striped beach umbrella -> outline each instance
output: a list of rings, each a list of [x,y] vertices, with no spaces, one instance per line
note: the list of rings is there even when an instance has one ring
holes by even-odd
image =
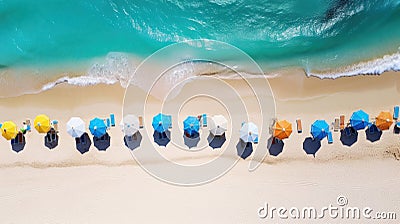
[[[105,120],[103,120],[99,118],[95,118],[91,120],[89,125],[89,129],[92,134],[93,135],[98,138],[106,134],[107,127],[104,121]]]
[[[192,116],[188,116],[184,121],[183,123],[184,127],[184,132],[190,135],[192,135],[198,133],[199,133],[200,125],[200,123],[197,117]]]
[[[40,133],[46,133],[51,130],[51,125],[50,118],[47,116],[43,114],[39,115],[34,119],[34,126],[36,130]]]
[[[311,133],[314,139],[322,140],[324,138],[328,135],[329,131],[329,124],[324,120],[317,120],[312,124],[311,129]]]
[[[72,137],[76,138],[80,138],[86,131],[86,127],[85,123],[81,118],[77,117],[72,117],[67,123],[67,133],[71,135]]]
[[[124,133],[125,136],[131,136],[135,134],[139,129],[139,118],[134,115],[126,115],[121,122],[120,125],[121,128]]]
[[[354,112],[351,117],[350,120],[350,124],[354,129],[359,130],[365,129],[368,126],[369,122],[369,116],[367,113],[362,110],[357,110],[359,111]]]
[[[153,117],[152,125],[155,131],[159,132],[160,133],[167,131],[171,125],[171,116],[160,113]]]
[[[240,130],[240,137],[245,143],[252,142],[257,142],[258,140],[258,134],[259,136],[258,127],[254,124],[255,123],[249,122],[243,125]]]
[[[14,122],[10,121],[7,121],[3,123],[1,127],[2,136],[7,140],[9,140],[14,139],[17,135],[18,133],[17,126]]]
[[[291,135],[292,131],[292,124],[286,120],[282,120],[275,123],[273,130],[273,136],[281,140],[287,138]]]
[[[224,134],[227,129],[227,122],[228,122],[226,118],[222,115],[216,115],[212,117],[211,116],[211,121],[209,124],[209,129],[211,133],[215,136],[220,136]]]

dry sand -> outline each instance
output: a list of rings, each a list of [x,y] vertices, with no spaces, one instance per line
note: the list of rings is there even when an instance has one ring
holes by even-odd
[[[400,137],[389,131],[385,131],[380,142],[372,143],[366,142],[364,132],[360,132],[358,142],[350,148],[341,145],[338,133],[334,133],[334,144],[330,145],[324,140],[316,158],[304,154],[301,143],[309,134],[311,123],[317,119],[331,120],[343,113],[347,120],[353,111],[362,108],[373,117],[383,110],[392,111],[394,105],[399,104],[400,90],[400,79],[397,73],[390,72],[379,76],[363,76],[343,78],[336,80],[321,80],[314,78],[307,78],[302,74],[292,74],[271,79],[270,83],[275,95],[277,118],[294,122],[297,117],[303,120],[303,134],[294,133],[285,143],[283,154],[276,158],[268,156],[256,171],[248,172],[249,161],[240,160],[232,170],[214,182],[196,187],[179,187],[156,180],[140,168],[133,159],[128,149],[124,148],[119,127],[109,130],[112,137],[111,147],[105,152],[99,152],[93,146],[90,152],[82,155],[74,148],[74,140],[65,132],[65,124],[71,116],[80,116],[87,122],[95,116],[104,117],[115,112],[118,124],[121,118],[124,90],[116,85],[110,86],[74,87],[63,85],[40,94],[0,99],[1,120],[13,120],[19,124],[28,117],[32,119],[40,112],[60,121],[60,145],[51,151],[43,146],[43,136],[33,132],[27,135],[27,147],[18,154],[11,150],[8,142],[0,140],[0,223],[152,223],[156,222],[173,223],[262,223],[268,221],[257,218],[257,209],[266,202],[274,206],[311,206],[320,207],[335,204],[338,195],[346,195],[350,206],[368,206],[381,211],[395,211],[400,219],[399,169],[400,164],[397,160],[400,146]],[[236,148],[225,148],[215,151],[205,150],[189,155],[172,147],[160,150],[164,156],[189,164],[203,162],[219,156],[226,149],[235,155]],[[200,96],[184,107],[178,118],[178,126],[186,115],[203,113],[230,115],[220,105]],[[147,117],[156,114],[156,99],[151,99]],[[186,88],[209,88],[212,84],[207,85],[192,83]],[[151,131],[151,119],[146,119],[145,128],[142,132]],[[173,127],[173,135],[180,139],[180,127]],[[257,114],[250,105],[250,117],[257,120]],[[237,87],[240,81],[230,80],[231,84]],[[131,106],[140,107],[142,102],[133,102]],[[144,144],[138,151],[154,146]],[[205,128],[202,132],[202,138],[208,133]],[[285,222],[293,224],[293,219]],[[199,145],[207,143],[203,140]],[[343,223],[342,219],[335,223]],[[361,221],[353,220],[355,224]],[[284,221],[275,219],[279,223]]]

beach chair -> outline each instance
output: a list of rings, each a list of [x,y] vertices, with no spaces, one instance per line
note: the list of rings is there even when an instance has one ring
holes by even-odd
[[[54,130],[57,131],[58,131],[58,121],[57,120],[53,120],[52,122]]]
[[[169,128],[170,130],[172,127],[172,116],[171,115],[167,115],[167,117],[169,120],[170,125]]]
[[[27,132],[31,132],[31,123],[30,119],[26,119],[25,123],[27,127],[26,130]]]
[[[114,114],[110,114],[110,119],[111,127],[115,127],[115,115]]]
[[[333,139],[332,132],[329,132],[327,136],[328,142],[328,144],[332,144],[333,143]]]
[[[340,122],[339,118],[335,118],[333,128],[334,126],[334,132],[338,132],[340,128]]]
[[[257,136],[253,141],[254,144],[258,144],[258,140],[259,141]]]
[[[345,117],[346,116],[342,115],[340,117],[340,130],[343,130],[345,127]]]
[[[143,117],[141,116],[138,117],[139,121],[139,128],[143,128],[144,127],[143,122]]]
[[[207,127],[207,116],[208,115],[204,114],[202,116],[202,125],[203,127]]]
[[[108,119],[107,117],[106,122],[107,129],[110,129],[111,125],[111,121],[109,117]]]
[[[397,120],[399,117],[399,106],[395,106],[394,108],[393,119]]]
[[[297,119],[296,121],[297,131],[298,133],[302,133],[302,124],[301,119]]]

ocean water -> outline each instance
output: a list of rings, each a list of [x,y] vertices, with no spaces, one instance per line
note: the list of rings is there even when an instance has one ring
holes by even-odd
[[[303,68],[308,75],[333,78],[343,76],[363,74],[378,74],[384,71],[400,69],[400,0],[262,0],[161,0],[102,0],[90,1],[44,0],[40,1],[22,0],[0,0],[0,75],[0,85],[20,85],[16,82],[9,80],[23,74],[38,77],[41,82],[34,87],[45,85],[44,89],[50,88],[58,83],[65,82],[78,85],[102,83],[111,83],[122,80],[121,73],[132,73],[136,64],[159,49],[176,42],[202,38],[227,42],[242,50],[259,63],[264,71],[295,67]],[[85,70],[85,75],[81,78],[74,76],[77,70]],[[136,63],[129,61],[135,57]]]

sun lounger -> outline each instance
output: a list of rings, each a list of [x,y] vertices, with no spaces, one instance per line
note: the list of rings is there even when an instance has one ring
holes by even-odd
[[[253,141],[254,144],[258,144],[258,137],[256,137]]]
[[[115,115],[114,114],[110,114],[110,117],[111,127],[115,127]]]
[[[172,116],[171,115],[167,115],[167,117],[169,120],[170,125],[169,128],[170,130],[172,127]]]
[[[110,129],[111,125],[111,121],[109,117],[108,119],[107,117],[106,122],[107,129]]]
[[[332,144],[333,143],[333,139],[332,132],[329,132],[327,136],[328,142],[328,144]]]
[[[207,127],[207,116],[208,115],[204,114],[202,116],[202,125],[203,127]]]
[[[298,133],[302,133],[302,124],[301,119],[297,119],[296,122],[297,127],[297,131]]]
[[[57,131],[58,131],[58,121],[57,120],[53,120],[52,122],[54,130]]]
[[[143,128],[144,127],[143,122],[143,117],[141,116],[138,117],[139,121],[139,128]]]
[[[334,126],[334,130],[335,132],[339,131],[340,127],[340,122],[339,118],[335,118],[333,128]]]
[[[31,123],[30,119],[26,119],[25,123],[27,127],[26,130],[27,132],[31,132]]]
[[[345,127],[345,117],[346,116],[342,115],[340,117],[340,130],[343,130]]]
[[[397,120],[399,117],[399,106],[395,106],[394,108],[393,119]]]

